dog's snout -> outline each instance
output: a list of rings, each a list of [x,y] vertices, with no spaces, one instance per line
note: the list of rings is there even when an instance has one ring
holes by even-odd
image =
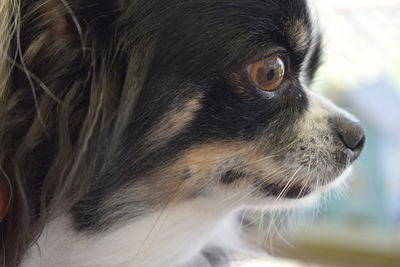
[[[366,137],[365,129],[357,122],[346,118],[343,118],[336,120],[336,130],[339,138],[347,148],[351,150],[355,155],[353,156],[357,157],[361,152],[363,148],[365,143]]]

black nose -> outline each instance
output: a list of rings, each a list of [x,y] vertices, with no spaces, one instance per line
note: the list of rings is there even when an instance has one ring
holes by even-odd
[[[354,158],[358,157],[362,150],[364,146],[366,138],[365,130],[359,123],[346,118],[341,118],[336,120],[336,130],[339,138],[346,147],[351,150],[354,154]]]

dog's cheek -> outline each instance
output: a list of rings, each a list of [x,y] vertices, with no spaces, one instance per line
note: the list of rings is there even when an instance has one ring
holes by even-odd
[[[252,149],[251,144],[239,142],[219,142],[215,143],[205,144],[195,146],[184,152],[168,170],[168,173],[172,174],[185,174],[178,177],[177,181],[171,184],[180,184],[179,190],[183,193],[177,198],[183,198],[192,196],[196,196],[202,193],[206,194],[223,182],[223,176],[224,170],[230,168],[230,163],[236,161],[245,155],[251,153]],[[175,190],[175,188],[169,188],[168,191]],[[168,178],[166,178],[166,184],[168,184]],[[167,193],[169,196],[171,193]]]
[[[251,187],[252,183],[246,176],[244,172],[229,181],[228,175],[233,174],[237,168],[239,162],[247,162],[255,152],[255,148],[254,144],[247,142],[214,142],[212,143],[196,145],[188,149],[177,158],[174,163],[159,172],[152,175],[154,180],[151,181],[152,186],[155,186],[157,192],[161,192],[159,201],[161,205],[171,201],[177,202],[199,197],[211,197],[217,194],[221,201],[234,186],[237,189]]]
[[[167,171],[170,175],[160,187],[160,190],[166,190],[168,196],[175,194],[174,198],[179,201],[190,198],[207,196],[216,198],[223,204],[227,199],[232,203],[225,203],[231,205],[240,204],[240,202],[246,201],[246,195],[250,199],[259,193],[259,188],[269,183],[279,183],[281,178],[279,170],[279,164],[275,162],[274,157],[266,153],[263,146],[254,142],[223,142],[201,145],[193,147],[182,154],[179,158]],[[170,178],[175,176],[175,181],[171,183]],[[170,183],[171,186],[167,189],[165,185]]]
[[[221,200],[225,198],[226,194],[220,195],[224,191],[219,189],[223,183],[221,180],[222,175],[221,168],[232,159],[236,159],[251,153],[251,146],[245,143],[235,142],[213,142],[211,143],[195,145],[182,152],[170,165],[137,178],[130,184],[125,185],[123,188],[112,193],[99,208],[101,211],[94,214],[89,214],[90,218],[98,218],[94,224],[102,223],[106,224],[110,223],[108,220],[109,216],[102,216],[101,214],[110,214],[114,218],[134,218],[148,212],[178,203],[199,198],[209,198],[217,195]]]

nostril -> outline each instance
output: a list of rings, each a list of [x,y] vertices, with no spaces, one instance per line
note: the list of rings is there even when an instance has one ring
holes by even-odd
[[[339,137],[343,143],[346,147],[352,150],[356,150],[362,148],[365,142],[365,135],[360,135],[359,133],[351,132],[343,132],[341,131],[337,134],[339,134]]]
[[[338,122],[337,128],[338,126],[337,131],[339,138],[343,143],[346,147],[355,152],[361,152],[366,140],[366,136],[364,128],[358,123],[347,119],[343,119]]]
[[[361,152],[364,146],[366,141],[366,137],[365,132],[362,138],[354,149],[354,151],[358,151]]]

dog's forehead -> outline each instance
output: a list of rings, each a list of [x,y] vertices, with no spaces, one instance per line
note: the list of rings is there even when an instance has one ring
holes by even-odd
[[[169,1],[168,9],[154,16],[154,23],[159,25],[156,29],[160,41],[156,50],[157,64],[170,64],[183,67],[177,73],[193,72],[198,71],[199,66],[205,70],[226,70],[226,66],[238,66],[260,56],[257,52],[267,54],[269,48],[278,46],[283,47],[296,57],[296,64],[300,65],[304,59],[312,43],[313,33],[313,26],[307,2],[303,0],[282,0],[278,1],[268,0],[209,0],[197,1],[190,0],[186,1]]]

